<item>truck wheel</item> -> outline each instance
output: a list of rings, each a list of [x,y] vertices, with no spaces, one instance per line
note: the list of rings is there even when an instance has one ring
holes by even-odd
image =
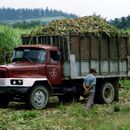
[[[46,106],[48,102],[49,96],[48,90],[43,86],[39,85],[36,86],[32,89],[31,90],[29,93],[28,98],[28,102],[27,102],[29,107],[32,108],[41,110],[40,109],[46,108],[44,107]]]
[[[113,102],[114,100],[115,94],[115,90],[112,84],[108,82],[106,83],[104,83],[101,88],[100,91],[101,104],[102,103],[104,103],[109,104]]]

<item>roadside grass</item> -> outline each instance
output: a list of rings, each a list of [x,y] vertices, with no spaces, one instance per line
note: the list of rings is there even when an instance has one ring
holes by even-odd
[[[55,97],[51,97],[49,102],[46,108],[42,110],[28,110],[25,104],[23,103],[16,103],[14,102],[10,103],[9,107],[4,109],[5,108],[0,108],[0,130],[130,130],[130,85],[129,87],[130,81],[126,80],[128,81],[124,81],[124,88],[121,88],[120,92],[119,93],[119,102],[114,102],[111,104],[95,104],[95,105],[90,111],[86,111],[85,106],[84,108],[85,102],[85,100],[81,98],[80,102],[77,103],[75,102],[70,103],[62,104],[59,103],[57,98]]]

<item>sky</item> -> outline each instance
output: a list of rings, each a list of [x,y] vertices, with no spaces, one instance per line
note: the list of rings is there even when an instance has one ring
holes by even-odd
[[[95,14],[107,19],[107,20],[116,18],[120,18],[124,16],[125,17],[129,15],[130,15],[130,0],[0,0],[0,8],[4,8],[2,7],[9,8],[7,7],[14,8],[40,8],[45,9],[48,7],[49,9],[53,9],[62,10],[63,12],[72,13],[82,17],[83,16],[87,16]]]

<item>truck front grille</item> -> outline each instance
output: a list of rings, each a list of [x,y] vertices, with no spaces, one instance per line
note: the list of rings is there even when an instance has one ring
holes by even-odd
[[[5,70],[0,70],[0,78],[6,78],[7,77],[6,72]]]

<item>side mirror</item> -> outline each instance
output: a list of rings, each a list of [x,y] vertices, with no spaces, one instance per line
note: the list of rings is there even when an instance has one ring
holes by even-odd
[[[60,50],[60,52],[58,52],[58,59],[62,61],[63,59],[63,54]]]

